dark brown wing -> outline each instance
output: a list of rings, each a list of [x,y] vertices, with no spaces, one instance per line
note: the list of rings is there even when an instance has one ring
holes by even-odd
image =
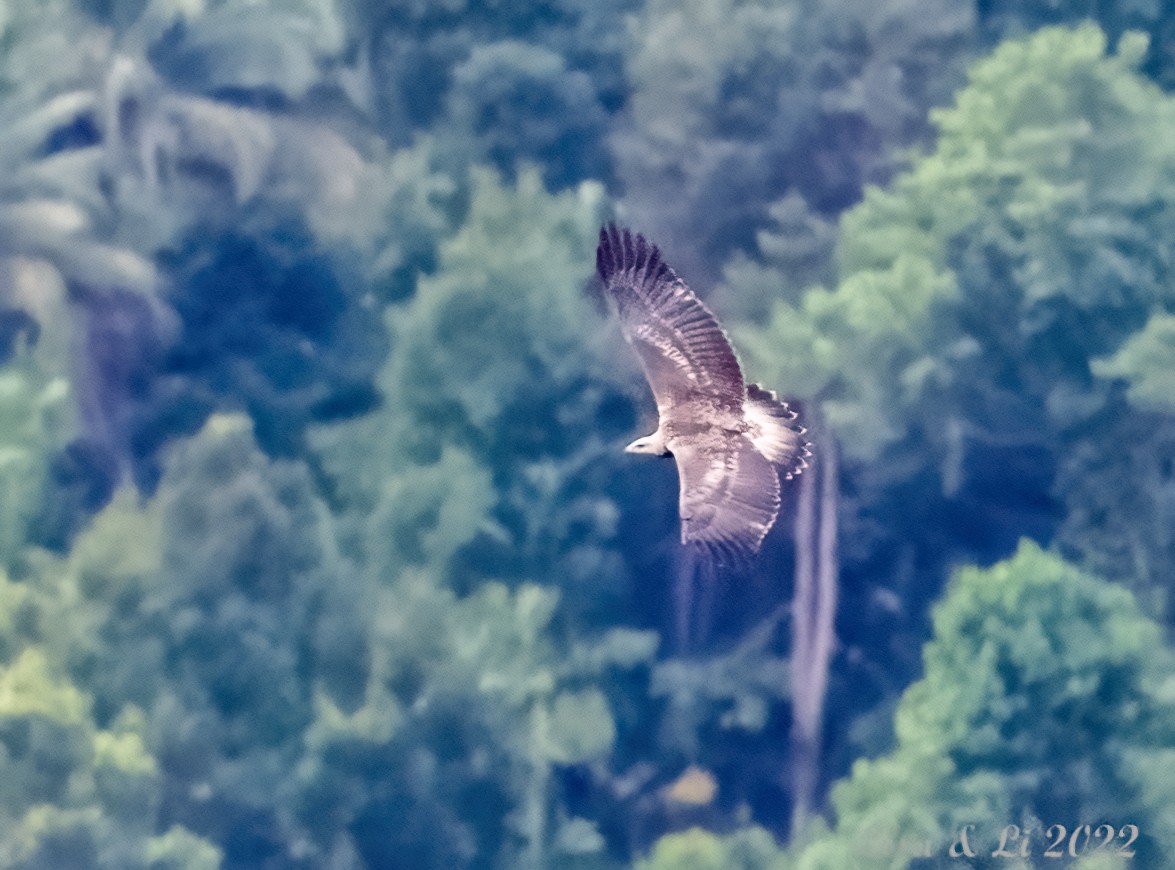
[[[763,540],[774,523],[780,508],[780,484],[776,467],[758,451],[746,437],[729,433],[713,433],[712,437],[696,438],[675,444],[674,456],[678,467],[680,486],[679,508],[682,521],[682,543],[692,544],[727,564],[743,563],[759,550]]]
[[[663,416],[688,400],[705,399],[710,407],[741,412],[745,392],[743,376],[728,339],[712,313],[661,258],[659,250],[639,235],[611,224],[601,230],[596,264],[607,294],[616,303],[624,335],[637,354],[657,400],[658,410]]]

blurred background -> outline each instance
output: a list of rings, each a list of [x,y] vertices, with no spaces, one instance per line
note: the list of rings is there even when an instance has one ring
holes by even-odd
[[[0,867],[699,870],[1175,865],[1175,97],[1175,11],[1157,0],[536,0],[0,0]],[[646,234],[725,322],[748,373],[800,407],[816,449],[749,576],[699,574],[678,558],[675,467],[621,452],[656,421],[651,394],[592,283],[597,231],[612,218]]]

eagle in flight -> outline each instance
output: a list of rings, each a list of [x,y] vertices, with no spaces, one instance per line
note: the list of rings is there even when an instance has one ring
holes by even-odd
[[[780,473],[788,480],[806,468],[811,452],[795,412],[763,386],[746,383],[728,338],[713,314],[677,275],[643,236],[610,224],[601,229],[596,264],[608,298],[615,304],[626,340],[636,352],[656,399],[659,419],[658,430],[627,445],[626,452],[675,457],[679,476],[681,540],[723,564],[743,564],[758,551],[780,510]]]

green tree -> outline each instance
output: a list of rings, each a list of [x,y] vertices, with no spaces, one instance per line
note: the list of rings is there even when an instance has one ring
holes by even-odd
[[[784,870],[791,866],[766,829],[752,827],[743,829],[733,834],[721,836],[696,828],[660,837],[648,858],[635,862],[633,870]]]
[[[68,380],[61,377],[50,377],[36,365],[34,355],[22,349],[0,371],[0,494],[0,565],[14,566],[32,530],[36,517],[42,512],[42,496],[47,486],[53,447],[63,447],[72,426]]]
[[[1139,410],[1168,411],[1175,409],[1175,316],[1162,311],[1152,315],[1142,329],[1130,337],[1112,356],[1092,361],[1091,367],[1095,375],[1104,378],[1120,378],[1127,383],[1126,399]]]
[[[100,727],[118,738],[94,738],[96,749],[118,758],[128,744],[121,721],[131,721],[151,763],[150,807],[125,809],[145,837],[163,837],[151,848],[165,867],[194,846],[191,834],[215,843],[227,866],[248,866],[265,853],[290,866],[315,859],[319,844],[308,838],[292,806],[303,735],[313,719],[317,697],[351,710],[361,699],[368,674],[370,627],[360,578],[338,551],[330,518],[302,463],[269,460],[257,447],[246,418],[217,416],[195,437],[174,446],[156,495],[145,504],[127,487],[97,516],[64,557],[30,549],[24,579],[5,588],[11,631],[7,649],[33,648],[74,685],[85,686],[84,707]],[[37,794],[14,779],[15,801],[38,802]],[[123,861],[103,859],[103,866],[124,866]]]
[[[478,491],[490,482],[458,452],[446,453],[442,467],[409,469],[386,490],[406,514],[379,512],[372,518],[362,563],[352,563],[338,551],[334,524],[301,463],[269,460],[258,450],[246,418],[216,416],[196,438],[174,445],[156,494],[144,504],[124,488],[63,557],[30,552],[27,579],[0,585],[0,653],[20,656],[12,674],[33,702],[69,719],[30,750],[23,718],[6,731],[19,755],[6,777],[13,855],[32,855],[22,866],[138,866],[144,853],[159,866],[183,866],[181,856],[233,866],[253,866],[261,855],[278,866],[318,866],[327,861],[370,867],[410,858],[419,867],[547,866],[559,856],[597,867],[604,842],[592,822],[560,809],[557,768],[607,757],[616,733],[609,700],[599,686],[606,676],[648,665],[656,636],[621,629],[565,648],[552,628],[559,593],[546,587],[485,582],[459,598],[439,571],[482,522]],[[73,784],[93,756],[102,764],[126,766],[144,782],[102,769],[93,774],[98,799]],[[94,694],[85,696],[63,675],[52,692],[32,679],[42,672],[67,674]],[[429,532],[433,511],[410,511],[442,492],[438,529]],[[445,492],[443,480],[461,482],[468,472],[471,485]],[[23,818],[21,811],[40,803],[54,805]]]
[[[617,553],[618,501],[625,488],[619,469],[601,461],[634,423],[633,396],[641,386],[635,366],[619,373],[610,360],[620,340],[594,309],[585,288],[603,210],[603,190],[593,182],[556,195],[547,194],[537,171],[525,168],[511,187],[491,170],[475,170],[468,212],[458,232],[440,246],[436,272],[420,279],[414,298],[386,312],[393,348],[378,384],[388,401],[380,412],[348,426],[317,433],[327,470],[338,479],[338,498],[348,507],[401,524],[416,512],[401,505],[404,488],[412,479],[441,481],[423,518],[432,526],[446,518],[447,488],[472,495],[450,509],[464,515],[480,504],[483,512],[468,540],[477,543],[431,565],[450,574],[460,590],[484,577],[551,582],[563,589],[563,605],[572,613],[606,613],[629,592],[624,565]],[[409,541],[396,560],[429,565],[420,542]],[[447,470],[426,471],[442,460],[466,471],[449,482]],[[365,473],[368,468],[386,469],[386,477]],[[447,548],[437,530],[426,533]]]
[[[168,783],[171,817],[222,843],[229,865],[246,865],[267,852],[293,863],[300,850],[301,829],[287,802],[302,745],[301,736],[312,720],[315,697],[322,696],[349,708],[361,699],[369,662],[367,597],[352,565],[340,554],[331,517],[301,462],[268,460],[258,449],[246,419],[214,416],[199,436],[173,449],[151,510],[160,517],[159,570],[136,612],[142,624],[132,642],[153,656],[157,674],[149,695],[152,732]],[[125,679],[121,691],[144,691]]]
[[[28,645],[0,669],[0,776],[0,816],[4,817],[0,839],[0,859],[6,867],[34,870],[65,867],[90,868],[116,867],[209,870],[220,866],[220,849],[179,826],[155,837],[163,792],[158,763],[145,747],[146,719],[138,709],[129,706],[104,730],[94,722],[91,700],[52,665],[43,651]],[[0,577],[7,604],[28,595],[5,578]],[[5,626],[5,645],[13,641],[9,626]]]
[[[157,481],[160,444],[176,431],[191,434],[211,411],[250,409],[267,450],[289,453],[307,418],[354,414],[373,402],[369,376],[383,354],[374,317],[365,331],[360,285],[336,257],[344,246],[375,258],[368,220],[394,188],[355,145],[372,143],[353,125],[344,132],[325,107],[310,112],[311,92],[334,73],[333,54],[342,50],[342,20],[331,3],[237,4],[100,4],[61,2],[14,6],[3,21],[6,51],[0,63],[0,161],[5,170],[0,190],[0,334],[24,317],[66,357],[46,372],[69,372],[78,425],[70,444],[50,457],[49,487],[36,539],[62,548],[88,515],[102,505],[128,473],[147,489]],[[247,287],[223,260],[249,261],[248,243],[255,246]],[[216,287],[236,282],[238,310],[216,297]],[[280,276],[286,261],[296,264],[296,278]],[[303,299],[301,317],[282,297]],[[190,265],[211,252],[214,265]],[[43,288],[30,293],[28,271]]]
[[[648,661],[656,641],[632,632],[618,632],[568,653],[558,645],[550,624],[558,601],[557,593],[532,584],[511,589],[489,582],[460,599],[426,572],[409,568],[383,583],[376,601],[381,613],[373,651],[372,676],[362,705],[348,713],[323,697],[307,735],[307,754],[298,767],[304,788],[299,802],[308,828],[350,832],[354,851],[371,867],[403,862],[414,867],[546,867],[573,860],[600,860],[604,840],[591,821],[570,816],[558,806],[557,767],[602,760],[611,752],[616,728],[608,699],[597,685],[606,676]]]
[[[616,606],[630,591],[616,540],[615,480],[600,461],[631,416],[628,388],[606,362],[614,341],[584,290],[604,202],[598,184],[549,195],[536,169],[525,167],[511,185],[490,169],[474,170],[468,210],[458,231],[439,246],[435,273],[421,277],[413,297],[386,309],[393,347],[379,383],[388,401],[369,417],[317,432],[314,439],[335,487],[345,538],[359,556],[382,613],[372,645],[373,666],[363,706],[353,713],[321,706],[308,759],[307,818],[319,818],[327,807],[355,831],[354,848],[373,867],[401,858],[421,867],[545,866],[554,861],[599,861],[604,840],[591,822],[561,809],[559,769],[583,763],[604,764],[618,728],[611,712],[615,695],[633,692],[627,675],[649,665],[656,636],[613,625]]]
[[[989,561],[1005,556],[1021,535],[1056,541],[1060,551],[1101,576],[1128,583],[1161,613],[1171,573],[1171,417],[1165,410],[1129,404],[1128,387],[1139,381],[1146,324],[1172,307],[1168,245],[1175,166],[1175,103],[1137,70],[1146,40],[1129,34],[1110,55],[1102,31],[1088,24],[1077,29],[1051,28],[1002,45],[974,67],[953,106],[934,112],[938,143],[885,189],[874,188],[843,218],[836,250],[839,284],[777,301],[766,324],[733,330],[753,376],[816,402],[841,444],[845,460],[840,509],[845,610],[855,616],[837,626],[847,654],[833,678],[871,686],[871,704],[893,694],[918,666],[907,653],[921,636],[920,615],[954,559]],[[770,262],[753,275],[759,287],[788,285]]]
[[[816,0],[788,4],[743,0],[693,0],[685,4],[651,0],[638,13],[624,61],[632,92],[611,140],[631,222],[669,248],[676,269],[696,281],[712,280],[733,250],[752,248],[757,230],[767,229],[769,210],[782,208],[806,221],[834,216],[859,199],[863,185],[889,174],[895,154],[926,137],[926,109],[947,99],[960,80],[973,32],[973,11],[968,4],[826,3]]]
[[[864,202],[846,215],[837,255],[841,282],[837,291],[813,290],[796,307],[780,302],[766,332],[744,332],[757,365],[772,366],[802,394],[823,397],[825,410],[853,454],[871,458],[915,427],[936,441],[946,490],[959,487],[960,440],[1013,438],[1027,428],[1028,405],[1043,403],[1049,417],[1061,426],[1091,413],[1077,398],[1089,392],[1089,360],[1117,348],[1167,296],[1159,247],[1168,218],[1162,186],[1172,184],[1173,146],[1153,128],[1174,123],[1172,102],[1133,70],[1145,41],[1125,39],[1117,56],[1106,56],[1104,36],[1093,26],[1075,30],[1049,29],[1023,41],[1007,43],[974,68],[954,107],[933,113],[940,132],[936,148],[886,189],[871,188]],[[991,420],[966,419],[961,434],[948,418],[965,410],[943,404],[965,373],[985,388],[972,398]],[[997,398],[1017,404],[998,414],[990,413]],[[778,360],[781,345],[805,350]]]
[[[590,178],[607,178],[608,168],[604,142],[606,114],[588,72],[568,68],[562,56],[544,47],[511,40],[474,46],[468,58],[455,68],[447,102],[446,118],[437,132],[459,143],[467,143],[471,162],[485,162],[511,176],[522,160],[539,168],[547,182],[556,188]]]
[[[833,789],[836,829],[807,845],[796,866],[809,869],[853,866],[906,867],[914,846],[942,859],[962,827],[971,823],[975,848],[990,856],[1005,825],[1016,824],[1031,840],[1032,866],[1045,866],[1043,831],[1050,824],[1138,825],[1137,860],[1154,867],[1173,866],[1164,844],[1171,840],[1169,767],[1175,760],[1175,731],[1171,729],[1175,659],[1163,644],[1160,626],[1142,613],[1128,590],[1081,571],[1026,540],[1012,558],[989,569],[959,569],[933,615],[934,635],[923,651],[925,676],[905,691],[896,713],[896,746],[880,758],[856,761],[851,776]]]
[[[1000,39],[1018,37],[1027,31],[1062,24],[1074,25],[1092,19],[1114,41],[1128,31],[1144,32],[1149,36],[1149,44],[1140,69],[1167,90],[1175,79],[1175,43],[1172,39],[1172,21],[1169,10],[1161,4],[1111,1],[1092,4],[1079,0],[1030,0],[1026,2],[1010,2],[1006,0],[995,0],[978,6],[980,27],[986,39],[993,44]]]
[[[551,185],[559,188],[586,180],[588,173],[607,169],[602,163],[603,112],[614,111],[624,99],[624,15],[640,6],[635,0],[547,0],[515,8],[484,0],[447,0],[443,4],[349,0],[342,4],[359,57],[356,93],[362,93],[361,104],[387,143],[396,148],[410,145],[419,131],[446,129],[462,139],[457,148],[479,151],[478,163],[493,160],[510,172],[519,159],[541,155],[552,161],[541,169]],[[562,156],[551,149],[561,140],[572,152]],[[585,137],[578,142],[568,139],[577,131]]]
[[[303,101],[314,87],[324,88],[324,68],[338,75],[339,58],[345,47],[345,23],[337,3],[314,0],[273,0],[263,3],[222,0],[196,7],[180,3],[163,3],[144,14],[135,15],[133,4],[103,4],[110,10],[100,17],[112,22],[152,28],[153,53],[158,71],[182,91],[227,96],[241,102],[293,104]],[[124,5],[124,11],[110,8]]]

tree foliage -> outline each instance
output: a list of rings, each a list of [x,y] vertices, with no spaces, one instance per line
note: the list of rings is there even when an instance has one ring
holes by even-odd
[[[1146,834],[1140,858],[1160,866],[1170,804],[1169,653],[1143,609],[1162,615],[1175,556],[1170,255],[1175,113],[1169,96],[1170,16],[1143,4],[768,3],[757,0],[551,0],[523,6],[473,0],[152,0],[54,0],[0,5],[0,865],[17,867],[542,868],[854,866],[862,836],[949,837],[963,820],[996,826],[1128,815]],[[843,590],[835,646],[827,618],[807,660],[781,652],[809,626],[787,619],[795,490],[787,488],[780,527],[747,582],[674,589],[678,484],[671,463],[629,461],[620,448],[654,413],[640,370],[590,291],[597,229],[613,213],[654,239],[728,324],[754,378],[801,399],[806,420],[826,420],[821,513],[822,585]],[[789,794],[784,761],[797,716],[819,767]],[[922,664],[923,618],[952,566],[1004,559],[1024,535],[1037,540],[994,568],[961,568],[939,607]],[[686,607],[713,630],[687,651],[668,641]],[[788,827],[787,817],[820,812],[825,787],[853,766],[833,792],[834,826]],[[1101,25],[1035,30],[1093,13]]]
[[[987,420],[965,421],[970,439],[1016,437],[1030,401],[1016,393],[1022,385],[1059,427],[1092,410],[1073,404],[1089,385],[1088,360],[1113,349],[1142,324],[1149,306],[1164,302],[1164,259],[1158,249],[1168,218],[1158,186],[1170,184],[1172,151],[1167,138],[1153,135],[1153,124],[1170,124],[1171,103],[1132,70],[1142,44],[1128,39],[1117,57],[1105,57],[1105,40],[1095,27],[1044,31],[1032,39],[1006,45],[975,68],[954,107],[934,113],[940,132],[936,148],[886,189],[872,188],[862,205],[846,215],[837,252],[841,282],[837,290],[807,293],[798,314],[781,302],[773,316],[771,341],[795,344],[813,353],[815,365],[793,374],[803,394],[823,397],[827,412],[858,454],[871,457],[915,427],[940,440],[936,453],[945,457],[951,429],[908,416],[912,407],[923,417],[965,413],[942,403],[964,372],[988,390],[968,397]],[[991,413],[997,398],[1016,405]],[[886,426],[877,427],[881,407],[889,409]]]
[[[976,846],[989,854],[998,847],[998,833],[1006,824],[1019,822],[1034,844],[1032,855],[1041,860],[1043,829],[1052,824],[1137,824],[1140,831],[1137,860],[1165,867],[1171,860],[1163,845],[1169,839],[1165,772],[1175,751],[1175,734],[1171,730],[1173,663],[1158,624],[1142,614],[1128,591],[1079,570],[1026,541],[1012,558],[989,569],[960,569],[934,612],[934,636],[923,652],[925,675],[905,691],[895,714],[896,746],[880,758],[855,762],[851,777],[834,788],[837,829],[804,849],[798,867],[907,866],[898,844],[927,843],[941,860],[964,825],[974,825]]]
[[[632,88],[623,123],[612,138],[632,220],[673,245],[673,255],[686,273],[711,279],[732,249],[750,249],[757,230],[766,228],[769,209],[785,201],[804,210],[809,220],[836,214],[859,198],[863,184],[886,176],[894,151],[915,144],[924,135],[926,108],[947,98],[960,73],[973,13],[965,6],[938,3],[928,7],[902,3],[821,3],[776,4],[749,0],[698,0],[685,4],[647,2],[634,28],[626,65]]]
[[[877,639],[910,630],[953,559],[989,561],[1003,557],[1021,534],[1049,541],[1102,576],[1127,581],[1155,608],[1164,608],[1169,562],[1170,417],[1134,401],[1113,376],[1140,382],[1145,349],[1172,303],[1166,241],[1171,215],[1164,189],[1173,183],[1171,139],[1154,131],[1171,123],[1171,99],[1135,70],[1146,43],[1127,36],[1111,55],[1098,28],[1048,29],[1004,45],[974,67],[953,106],[932,113],[940,134],[935,147],[885,188],[873,188],[843,219],[836,251],[839,283],[776,302],[765,325],[734,330],[754,372],[768,382],[788,383],[817,402],[843,443],[847,462],[842,506],[846,572],[864,582],[847,584],[857,617],[840,632],[870,676],[876,656],[914,672],[917,662]],[[765,286],[774,269],[767,260],[755,282]]]
[[[635,864],[636,870],[669,870],[686,867],[699,870],[785,870],[789,865],[767,831],[760,828],[749,828],[727,836],[719,836],[699,828],[692,828],[680,833],[668,835],[660,839],[651,855]]]
[[[848,651],[831,684],[859,687],[856,704],[880,703],[877,716],[887,721],[895,671],[916,675],[919,663],[908,654],[922,633],[921,618],[951,562],[1001,559],[1022,534],[1056,542],[1061,552],[1101,576],[1128,583],[1154,613],[1166,612],[1170,558],[1171,417],[1164,406],[1140,398],[1162,382],[1162,323],[1171,307],[1168,238],[1172,140],[1154,130],[1170,123],[1171,100],[1136,70],[1147,45],[1139,36],[1124,36],[1113,55],[1096,26],[1048,29],[1002,46],[974,67],[953,105],[931,115],[940,132],[935,147],[885,188],[874,188],[841,220],[835,289],[793,290],[775,302],[766,323],[734,330],[755,374],[817,401],[842,442],[847,460],[841,498],[848,617],[842,616],[837,631]],[[765,256],[727,271],[751,287],[787,286],[785,261]],[[862,717],[856,738],[881,749],[893,738]],[[833,743],[829,754],[846,764],[861,749]]]
[[[7,663],[0,668],[0,768],[4,776],[0,808],[4,821],[0,844],[0,858],[6,866],[31,870],[66,866],[82,868],[121,867],[135,868],[164,867],[204,870],[220,866],[221,851],[215,844],[176,825],[159,834],[164,787],[157,759],[146,749],[146,720],[141,710],[128,705],[104,728],[95,721],[92,698],[53,665],[45,651],[35,645],[26,645],[17,653],[21,632],[16,624],[3,625]],[[29,614],[30,592],[0,575],[6,605]]]

